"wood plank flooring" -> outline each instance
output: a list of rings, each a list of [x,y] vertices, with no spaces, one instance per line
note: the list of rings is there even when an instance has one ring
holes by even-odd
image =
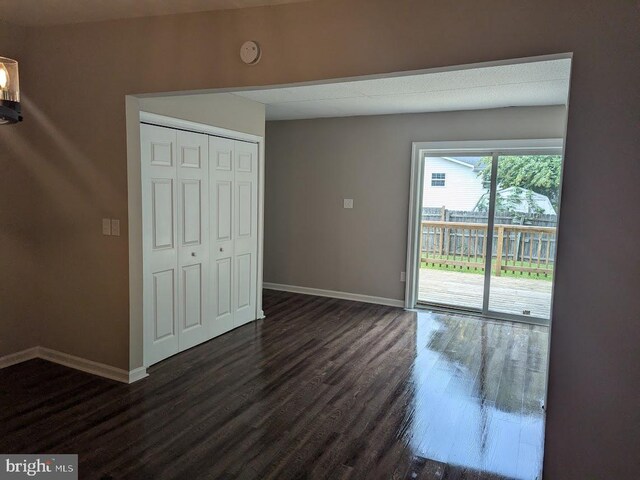
[[[0,453],[78,453],[80,479],[284,479],[288,478],[365,479],[536,479],[541,467],[544,417],[540,406],[544,396],[547,331],[544,327],[482,321],[471,317],[406,312],[402,309],[265,290],[264,303],[267,319],[249,324],[151,367],[148,379],[126,386],[37,359],[0,370]]]

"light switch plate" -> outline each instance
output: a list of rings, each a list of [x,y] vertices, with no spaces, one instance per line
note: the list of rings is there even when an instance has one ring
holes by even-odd
[[[404,271],[400,272],[400,280],[401,282],[405,282],[406,280],[406,275]]]
[[[102,221],[102,234],[105,235],[111,235],[111,220],[108,218],[103,218]]]
[[[116,236],[120,236],[120,220],[118,219],[111,219],[111,235]]]
[[[343,204],[344,208],[346,209],[350,209],[354,208],[354,200],[352,199],[344,199]]]

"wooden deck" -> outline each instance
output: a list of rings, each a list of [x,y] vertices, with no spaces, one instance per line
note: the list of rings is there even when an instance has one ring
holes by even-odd
[[[491,280],[490,309],[497,312],[522,315],[524,310],[529,310],[532,317],[549,318],[550,312],[552,282],[526,278],[500,277],[492,276]],[[482,309],[484,275],[422,268],[420,272],[419,301],[465,307]]]

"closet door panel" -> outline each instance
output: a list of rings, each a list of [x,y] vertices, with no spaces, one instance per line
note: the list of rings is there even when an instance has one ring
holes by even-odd
[[[144,357],[145,365],[150,365],[179,352],[178,286],[177,209],[177,173],[176,169],[177,147],[177,136],[175,131],[167,128],[147,125],[141,125],[141,177],[143,225],[143,289]]]
[[[208,135],[178,131],[177,136],[178,157],[177,174],[179,187],[178,210],[178,229],[179,233],[178,260],[180,274],[179,279],[179,307],[180,333],[179,338],[180,350],[184,350],[207,340],[208,336],[206,317],[208,311],[209,265],[209,230],[207,210],[209,193],[208,162]]]
[[[252,271],[253,260],[251,253],[244,253],[246,254],[237,255],[235,259],[236,274],[237,286],[237,311],[251,306],[251,295],[254,290],[251,284],[253,276]]]
[[[229,242],[232,240],[232,232],[231,228],[232,214],[232,199],[233,181],[222,179],[215,182],[217,194],[215,196],[216,203],[213,207],[216,211],[216,216],[217,220],[216,227],[216,240],[218,243]]]
[[[203,324],[203,310],[202,305],[204,296],[203,287],[203,269],[201,264],[195,264],[182,267],[182,278],[183,300],[182,306],[183,310],[183,332],[196,328],[200,328]]]
[[[256,296],[257,214],[258,151],[257,144],[239,141],[235,141],[234,196],[233,224],[234,242],[234,287],[233,291],[234,299],[234,325],[238,326],[253,320],[257,319],[255,300]]]
[[[233,315],[233,291],[234,271],[233,266],[234,244],[233,218],[234,206],[234,153],[235,141],[216,137],[209,137],[209,148],[210,182],[212,192],[209,208],[211,227],[211,239],[212,277],[214,281],[212,288],[212,312],[209,333],[209,337],[214,337],[234,328]]]

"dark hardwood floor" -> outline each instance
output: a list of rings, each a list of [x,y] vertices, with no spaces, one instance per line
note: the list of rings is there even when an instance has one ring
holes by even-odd
[[[544,417],[541,407],[545,385],[547,330],[543,327],[483,321],[469,317],[424,312],[417,315],[402,309],[265,290],[264,302],[267,319],[249,324],[151,367],[150,377],[132,385],[124,385],[36,359],[0,371],[0,453],[78,453],[81,479],[222,479],[241,478],[468,479],[537,478],[541,467]]]

